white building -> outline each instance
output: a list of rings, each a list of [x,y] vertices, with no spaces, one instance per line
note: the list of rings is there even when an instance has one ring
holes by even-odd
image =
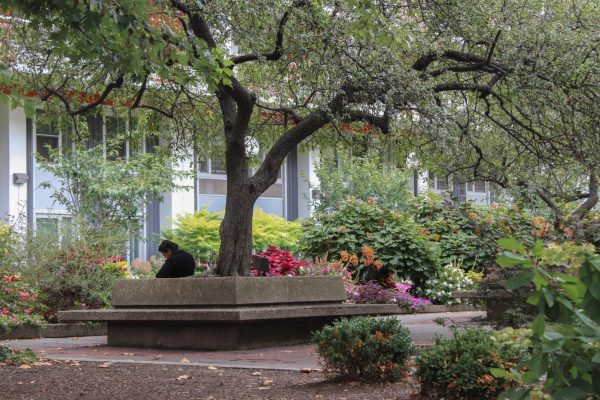
[[[70,217],[64,208],[54,202],[51,196],[53,190],[40,187],[42,182],[52,182],[54,177],[39,167],[34,154],[48,155],[46,146],[57,147],[63,143],[62,134],[57,129],[39,124],[27,117],[21,108],[11,109],[8,104],[0,102],[0,218],[16,220],[24,227],[35,229],[51,229],[68,221]],[[182,213],[192,212],[205,207],[210,211],[222,211],[225,205],[226,189],[226,178],[223,161],[219,159],[195,161],[198,178],[177,182],[192,189],[165,194],[162,202],[153,202],[146,207],[144,234],[149,240],[134,246],[133,257],[146,257],[156,253],[156,240],[162,229],[170,226],[172,220]],[[308,217],[311,212],[310,202],[311,188],[318,185],[313,163],[318,159],[318,152],[309,151],[301,152],[294,150],[289,154],[276,183],[259,198],[256,205],[265,211],[291,220]],[[491,204],[489,185],[485,182],[472,182],[464,184],[450,184],[445,180],[431,176],[425,171],[411,179],[411,188],[415,195],[431,190],[462,201],[471,200],[479,204]],[[89,136],[93,144],[102,143],[112,135],[120,122],[113,116],[107,114],[88,118]],[[143,151],[150,151],[156,143],[143,143]],[[130,149],[127,143],[120,154],[126,158]],[[180,168],[189,168],[190,160],[183,160]]]

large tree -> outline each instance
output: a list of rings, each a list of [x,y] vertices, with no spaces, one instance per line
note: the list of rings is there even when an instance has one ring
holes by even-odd
[[[525,33],[532,21],[545,20],[550,9],[561,7],[561,20],[577,18],[585,2],[543,1],[462,1],[450,2],[398,0],[379,1],[243,0],[204,1],[200,0],[0,0],[1,7],[12,12],[14,25],[11,51],[4,52],[13,86],[36,92],[43,101],[59,101],[65,113],[72,116],[82,115],[110,101],[114,108],[150,110],[173,121],[168,128],[197,144],[204,138],[216,139],[214,126],[218,127],[226,160],[227,198],[216,271],[222,275],[248,275],[251,250],[252,208],[257,198],[275,182],[286,155],[298,144],[322,132],[335,135],[338,121],[366,123],[383,133],[406,131],[406,124],[436,123],[440,130],[452,120],[443,113],[464,114],[467,109],[456,105],[460,94],[488,103],[495,109],[487,117],[509,114],[520,99],[504,89],[525,83],[538,73],[535,60],[528,59],[529,45],[535,42],[535,31],[521,39],[515,32]],[[246,137],[254,135],[265,122],[259,115],[284,121],[278,126],[268,126],[270,149],[252,176],[245,148]]]

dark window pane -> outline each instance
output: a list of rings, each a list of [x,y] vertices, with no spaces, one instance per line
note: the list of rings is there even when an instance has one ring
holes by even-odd
[[[58,236],[58,218],[36,218],[36,232],[38,235],[51,236]]]
[[[87,117],[87,122],[89,134],[88,139],[88,148],[94,147],[99,144],[101,144],[103,139],[102,128],[103,123],[102,116],[98,115],[91,115]]]
[[[198,162],[198,172],[203,173],[208,173],[208,164],[206,159],[199,159]]]
[[[223,158],[216,158],[211,160],[211,173],[214,174],[226,174],[225,163]]]
[[[53,149],[58,148],[59,144],[59,138],[55,136],[36,136],[36,151],[46,160],[50,160],[49,153],[49,147]]]
[[[485,185],[485,181],[476,181],[474,184],[474,191],[477,192],[481,193],[485,193],[486,190]]]
[[[105,117],[106,127],[106,136],[107,152],[110,158],[125,158],[126,152],[126,120],[122,118],[112,117]]]

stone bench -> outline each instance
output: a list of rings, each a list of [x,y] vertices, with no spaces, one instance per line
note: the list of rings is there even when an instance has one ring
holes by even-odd
[[[385,315],[398,313],[398,306],[393,304],[343,304],[346,297],[343,282],[339,276],[310,276],[305,277],[210,277],[175,279],[119,280],[114,283],[111,309],[65,311],[59,313],[59,319],[64,322],[83,321],[102,321],[107,323],[108,345],[206,349],[242,349],[309,342],[311,333],[338,318],[362,315]]]
[[[451,296],[456,298],[484,300],[487,313],[487,318],[491,320],[497,320],[501,318],[504,313],[510,306],[511,301],[514,297],[514,293],[508,290],[494,289],[495,290],[476,291],[478,290],[458,291],[451,292]]]

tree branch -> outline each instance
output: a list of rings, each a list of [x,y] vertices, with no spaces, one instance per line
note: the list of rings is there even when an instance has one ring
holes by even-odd
[[[236,65],[238,65],[246,62],[258,60],[259,58],[263,58],[270,61],[275,61],[280,59],[283,54],[283,42],[284,32],[285,26],[289,18],[289,11],[286,11],[283,15],[279,22],[273,51],[269,53],[240,55],[232,58],[232,62]]]

